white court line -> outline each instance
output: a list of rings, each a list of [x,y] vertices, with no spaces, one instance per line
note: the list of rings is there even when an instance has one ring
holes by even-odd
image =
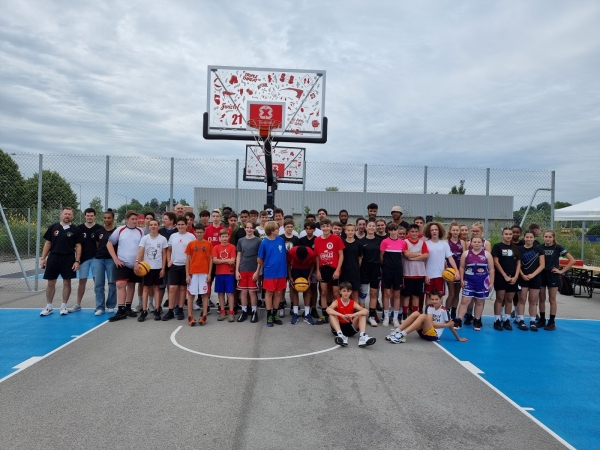
[[[31,366],[36,363],[44,359],[63,348],[79,339],[95,330],[109,322],[107,321],[102,323],[71,340],[62,345],[48,353],[42,356],[35,356],[30,358],[26,360],[14,367],[18,369],[14,372],[0,379],[0,383],[6,380],[19,373],[26,368]]]
[[[505,394],[480,375],[479,373],[475,373],[469,370],[474,375],[481,381],[503,398],[549,434],[562,444],[569,449],[576,450],[575,448],[540,421],[528,412],[534,408],[525,408],[521,407]],[[452,358],[460,364],[464,366],[464,361],[460,360],[445,348],[435,341],[434,344],[436,345]]]
[[[238,357],[218,355],[210,354],[196,351],[183,346],[177,342],[175,336],[183,327],[179,326],[171,335],[170,339],[173,344],[183,350],[199,355],[223,359],[238,360],[277,360],[286,359],[299,358],[307,356],[315,355],[327,352],[334,350],[341,347],[337,345],[333,347],[327,349],[309,353],[297,355],[274,357]]]

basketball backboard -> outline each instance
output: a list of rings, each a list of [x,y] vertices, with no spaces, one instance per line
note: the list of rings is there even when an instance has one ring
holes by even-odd
[[[246,140],[256,140],[257,128],[248,125],[263,120],[271,120],[282,123],[271,130],[272,140],[278,142],[326,143],[327,137],[327,119],[325,115],[325,86],[326,72],[322,70],[307,70],[212,66],[208,66],[207,111],[204,115],[203,134],[205,139]]]
[[[277,183],[282,183],[303,184],[303,174],[305,149],[296,147],[287,147],[277,146],[272,149],[272,160],[273,172],[276,177]],[[258,145],[246,145],[246,159],[243,176],[244,181],[255,181],[266,182],[266,177],[265,156],[262,146]]]

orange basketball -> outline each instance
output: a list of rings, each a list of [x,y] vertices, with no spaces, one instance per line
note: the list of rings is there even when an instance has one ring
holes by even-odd
[[[145,261],[141,261],[138,265],[138,275],[143,277],[144,276],[148,274],[151,268],[150,267],[149,263]]]
[[[308,280],[302,277],[298,277],[294,282],[295,290],[299,292],[304,292],[309,288],[309,284]]]
[[[444,270],[442,274],[443,279],[448,282],[452,282],[455,281],[455,276],[456,272],[454,268],[449,267]]]

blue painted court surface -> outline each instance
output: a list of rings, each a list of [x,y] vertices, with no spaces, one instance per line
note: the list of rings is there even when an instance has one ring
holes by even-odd
[[[0,379],[17,371],[14,367],[33,357],[41,357],[63,345],[107,320],[109,315],[95,316],[92,310],[85,310],[65,316],[60,316],[58,307],[51,316],[39,317],[41,309],[0,309],[0,370]]]
[[[459,343],[446,330],[440,344],[460,360],[470,362],[483,372],[481,376],[523,408],[534,408],[529,413],[574,447],[581,449],[600,448],[600,403],[597,396],[600,391],[600,321],[574,320],[557,320],[557,330],[552,332],[541,330],[537,333],[517,330],[500,332],[493,330],[493,317],[484,317],[482,332],[474,332],[471,326],[460,329],[459,334],[468,338],[468,343]]]

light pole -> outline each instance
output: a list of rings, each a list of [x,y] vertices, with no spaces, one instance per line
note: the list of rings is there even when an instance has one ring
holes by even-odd
[[[112,193],[114,194],[125,198],[125,212],[127,211],[128,203],[128,197],[129,196],[114,192]],[[120,217],[119,220],[121,219]]]
[[[82,214],[82,198],[81,194],[82,190],[82,186],[80,183],[70,182],[68,182],[72,185],[78,185],[79,187],[79,208],[78,206],[79,214],[79,219],[81,223],[83,223]]]

